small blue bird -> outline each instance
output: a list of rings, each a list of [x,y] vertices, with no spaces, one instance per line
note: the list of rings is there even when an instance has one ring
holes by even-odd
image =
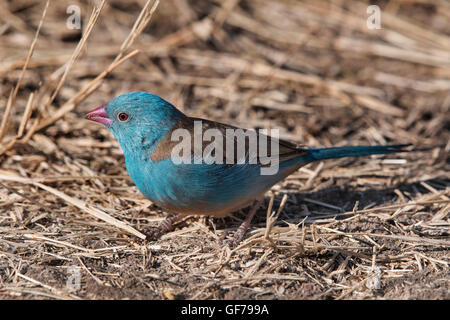
[[[255,135],[236,127],[208,120],[188,117],[171,104],[156,95],[144,92],[133,92],[123,94],[88,113],[85,118],[104,124],[117,139],[124,153],[127,170],[131,178],[141,192],[150,200],[159,206],[177,215],[169,217],[149,234],[149,238],[156,239],[172,229],[173,224],[187,215],[206,215],[222,217],[253,203],[246,218],[236,232],[231,245],[237,245],[244,237],[266,191],[302,166],[313,161],[345,157],[364,156],[375,154],[386,154],[405,151],[406,145],[368,146],[354,146],[330,148],[302,148],[292,143],[259,133]],[[268,173],[262,170],[271,168],[275,169]]]

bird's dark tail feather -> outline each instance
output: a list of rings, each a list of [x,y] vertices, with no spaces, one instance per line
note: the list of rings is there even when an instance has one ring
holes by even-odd
[[[376,154],[387,154],[401,152],[407,152],[411,151],[406,149],[411,144],[403,144],[401,145],[373,146],[351,146],[343,147],[321,148],[317,148],[305,149],[310,153],[299,158],[300,162],[308,162],[327,159],[332,159],[346,157],[351,157],[364,156]]]

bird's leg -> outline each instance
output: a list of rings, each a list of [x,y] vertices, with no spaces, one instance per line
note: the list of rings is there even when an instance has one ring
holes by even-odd
[[[255,200],[252,205],[245,219],[242,223],[238,228],[231,242],[231,247],[235,247],[242,241],[248,230],[251,222],[253,218],[261,204],[262,200]]]
[[[159,226],[147,232],[146,231],[147,240],[157,240],[163,235],[168,232],[172,230],[175,223],[187,216],[183,214],[178,214],[173,216],[168,217],[164,220],[163,220]]]

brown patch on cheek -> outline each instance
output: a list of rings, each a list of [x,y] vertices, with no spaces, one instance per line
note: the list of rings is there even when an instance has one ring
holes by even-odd
[[[152,154],[151,153],[150,159],[155,162],[167,159],[167,158],[171,157],[172,149],[181,142],[179,141],[171,141],[172,132],[177,129],[182,128],[186,129],[192,132],[190,129],[193,128],[193,125],[189,118],[181,118],[170,130],[165,137],[161,140]],[[191,148],[193,145],[193,136],[191,133]]]
[[[176,141],[171,141],[170,137],[168,138],[167,139],[167,135],[157,146],[154,152],[151,154],[150,159],[155,162],[163,160],[168,158],[171,157],[171,153],[173,148],[180,142]]]

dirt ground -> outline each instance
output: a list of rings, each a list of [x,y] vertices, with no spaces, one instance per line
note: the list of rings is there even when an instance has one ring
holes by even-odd
[[[156,7],[154,1],[52,1],[47,8],[45,1],[0,1],[0,235],[0,299],[450,299],[450,199],[449,153],[450,122],[450,3],[445,0],[378,1],[382,28],[370,29],[378,21],[367,12],[368,1],[307,0],[303,1],[235,0],[217,1],[164,0]],[[120,147],[108,130],[83,118],[86,112],[129,90],[156,93],[190,115],[248,128],[278,128],[282,138],[310,147],[409,143],[426,151],[326,161],[305,166],[269,191],[246,239],[234,250],[225,244],[245,217],[246,208],[226,218],[189,217],[158,241],[146,241],[138,236],[161,222],[168,214],[143,197],[128,176]],[[81,29],[74,28],[79,7]]]

